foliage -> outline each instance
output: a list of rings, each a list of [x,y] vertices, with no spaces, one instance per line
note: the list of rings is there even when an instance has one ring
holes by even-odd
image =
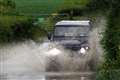
[[[93,12],[100,11],[105,12],[109,12],[111,8],[117,6],[115,5],[119,5],[120,1],[120,0],[89,0],[89,4],[86,5],[88,6],[86,6],[88,11]]]
[[[9,0],[0,0],[0,14],[5,14],[11,12],[12,12],[13,9],[15,9],[15,3],[13,1]]]
[[[42,28],[43,29],[47,31],[47,32],[53,30],[54,28],[55,21],[54,20],[52,17],[48,17],[50,18],[46,18],[44,22],[41,24],[40,24]]]
[[[113,4],[111,5],[114,6],[110,9],[110,13],[108,17],[108,24],[106,28],[106,31],[104,33],[104,37],[102,41],[103,47],[105,50],[105,60],[100,70],[99,69],[98,80],[118,80],[120,79],[119,75],[120,77],[120,70],[119,72],[120,66],[120,22],[119,24],[120,18],[120,7],[118,3],[115,4],[117,5]],[[120,4],[119,0],[118,1]]]
[[[17,40],[18,41],[28,39],[37,39],[42,36],[43,36],[47,34],[43,31],[42,30],[40,27],[36,26],[33,25],[34,18],[33,20],[32,17],[18,16],[0,16],[0,42],[9,42]]]
[[[69,0],[64,0],[62,6],[61,5],[60,10],[69,9],[71,9],[76,8],[74,9],[79,8],[83,8],[88,4],[89,0],[71,0],[67,1]]]
[[[96,0],[90,0],[90,2],[87,6],[90,11],[93,10],[91,11],[102,10],[103,11],[107,9],[108,10],[111,6],[111,0],[98,0],[100,1]]]
[[[69,16],[69,19],[73,19],[74,16],[80,16],[82,14],[82,10],[86,8],[86,6],[89,2],[89,0],[71,0],[67,1],[69,0],[64,0],[62,6],[59,7],[61,8],[58,8],[57,12],[61,14],[65,14],[65,15]]]

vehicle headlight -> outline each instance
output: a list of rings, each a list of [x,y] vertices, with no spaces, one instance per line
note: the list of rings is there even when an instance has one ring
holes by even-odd
[[[56,46],[54,44],[50,44],[49,47],[49,49],[52,49]]]
[[[90,47],[85,47],[86,50],[90,49],[88,48]]]
[[[86,48],[81,48],[78,53],[81,54],[85,55],[87,52]]]
[[[56,56],[62,53],[61,52],[59,49],[55,48],[52,49],[47,52],[47,54],[52,56]]]

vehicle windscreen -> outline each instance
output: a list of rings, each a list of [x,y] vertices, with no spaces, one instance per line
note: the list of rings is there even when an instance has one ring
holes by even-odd
[[[83,26],[79,25],[71,25],[73,26],[69,25],[58,25],[60,26],[56,26],[54,35],[57,36],[87,36],[89,31],[89,26],[85,26],[81,25]]]

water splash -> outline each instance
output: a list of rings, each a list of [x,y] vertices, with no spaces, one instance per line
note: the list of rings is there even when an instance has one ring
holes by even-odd
[[[101,38],[100,33],[105,25],[105,21],[103,20],[102,19],[99,25],[101,26],[98,28],[93,29],[93,30],[90,34],[89,42],[90,44],[90,50],[87,55],[81,57],[77,55],[76,52],[64,49],[64,48],[60,46],[56,46],[56,44],[48,42],[40,43],[36,43],[33,41],[25,41],[27,42],[9,44],[1,47],[0,50],[0,79],[3,80],[28,80],[44,80],[46,79],[45,76],[41,76],[40,77],[39,72],[54,71],[64,71],[62,72],[71,71],[73,72],[78,71],[89,71],[96,70],[96,64],[97,66],[99,59],[100,61],[102,57],[102,50],[101,46],[99,42]],[[74,57],[71,57],[72,54],[76,54]],[[56,54],[53,54],[54,53]]]

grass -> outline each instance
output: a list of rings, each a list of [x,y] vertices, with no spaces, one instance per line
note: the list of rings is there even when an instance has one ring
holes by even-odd
[[[70,8],[68,9],[73,8],[84,8],[89,2],[89,0],[12,0],[15,1],[16,5],[16,11],[24,14],[32,14],[36,15],[43,14],[43,15],[46,14],[51,14],[58,11],[62,9],[66,9]]]
[[[64,4],[63,8],[84,8],[89,2],[89,0],[71,0],[67,1],[69,0],[64,0],[64,1],[63,5]]]
[[[52,14],[50,13],[54,12],[55,9],[57,9],[62,1],[63,0],[12,0],[15,1],[16,5],[16,10],[21,13],[30,14]]]

